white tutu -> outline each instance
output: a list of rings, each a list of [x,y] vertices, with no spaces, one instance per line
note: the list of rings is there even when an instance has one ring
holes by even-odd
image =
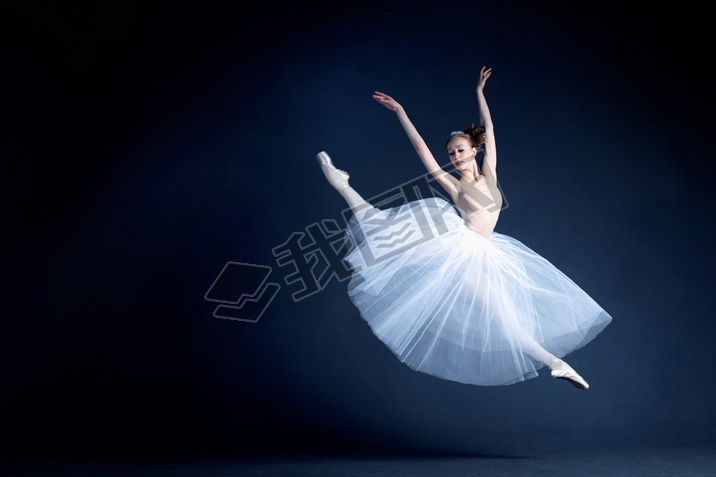
[[[488,239],[467,228],[455,209],[443,199],[431,198],[409,203],[397,208],[381,210],[361,220],[351,219],[347,231],[355,246],[345,259],[355,270],[348,286],[349,295],[376,336],[392,350],[400,360],[415,370],[442,378],[470,384],[487,385],[507,385],[537,376],[537,370],[546,365],[531,354],[537,344],[558,358],[585,345],[607,326],[612,319],[599,305],[567,277],[546,260],[513,238],[493,232]]]

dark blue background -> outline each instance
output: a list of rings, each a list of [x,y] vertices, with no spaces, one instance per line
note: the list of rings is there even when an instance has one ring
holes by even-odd
[[[644,2],[603,2],[577,7],[567,2],[445,2],[265,4],[245,8],[171,2],[25,3],[2,6],[3,101],[2,182],[4,237],[0,358],[3,379],[1,449],[10,456],[62,456],[195,455],[286,450],[384,450],[483,453],[521,452],[544,439],[587,445],[660,439],[697,442],[715,421],[714,282],[713,115],[712,35],[706,22],[715,13],[701,1],[660,8]],[[321,219],[341,220],[342,198],[326,184],[313,156],[324,149],[351,175],[351,185],[368,198],[425,173],[394,116],[369,98],[378,89],[399,100],[439,159],[448,133],[478,119],[474,89],[482,65],[493,67],[486,91],[497,133],[501,183],[508,203],[496,231],[516,237],[554,263],[602,305],[615,319],[597,340],[567,358],[593,386],[584,394],[544,376],[518,385],[490,388],[461,385],[410,371],[375,338],[347,297],[345,282],[331,281],[324,290],[297,303],[290,298],[301,286],[283,283],[291,267],[278,268],[271,249]],[[227,261],[268,265],[283,288],[256,324],[216,319],[205,294]]]

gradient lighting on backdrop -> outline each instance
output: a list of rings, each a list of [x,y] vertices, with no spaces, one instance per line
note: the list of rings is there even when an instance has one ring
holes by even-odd
[[[33,179],[45,198],[19,204],[14,257],[6,262],[4,295],[8,319],[1,339],[8,386],[0,401],[7,411],[3,445],[9,452],[108,455],[237,452],[261,449],[363,449],[481,453],[522,452],[546,436],[575,443],[629,439],[658,440],[682,433],[694,440],[714,422],[714,380],[702,378],[714,367],[714,325],[712,196],[708,191],[713,165],[707,162],[705,107],[698,96],[709,88],[693,74],[665,83],[655,75],[668,74],[662,30],[631,10],[619,15],[544,8],[519,3],[474,5],[476,21],[463,29],[457,21],[460,3],[380,9],[347,6],[299,12],[289,20],[181,7],[138,13],[132,28],[115,30],[129,39],[106,47],[115,61],[95,67],[114,74],[83,80],[95,89],[82,90],[82,71],[72,71],[77,85],[49,107],[57,141],[43,142],[36,127],[24,145],[48,165],[37,176],[17,168],[5,188],[9,197],[28,197]],[[351,185],[369,198],[425,173],[395,117],[370,99],[376,89],[398,98],[440,162],[448,134],[478,119],[473,89],[482,65],[494,68],[486,92],[496,129],[501,185],[509,204],[495,230],[517,238],[555,264],[615,317],[605,333],[567,359],[592,385],[585,394],[543,375],[515,386],[490,388],[463,385],[412,372],[375,338],[346,295],[346,282],[331,281],[319,292],[298,302],[271,250],[323,219],[341,221],[345,203],[326,183],[314,156],[323,149],[351,176]],[[213,318],[215,304],[204,296],[228,261],[268,266],[280,290],[256,323]],[[51,84],[74,84],[59,73]],[[45,223],[40,210],[56,210]],[[10,100],[10,109],[20,111],[20,100]],[[84,65],[82,57],[63,61]]]

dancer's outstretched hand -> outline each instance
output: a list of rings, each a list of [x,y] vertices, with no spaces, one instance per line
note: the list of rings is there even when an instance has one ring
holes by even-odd
[[[400,104],[391,97],[383,93],[376,91],[372,96],[376,101],[384,106],[388,109],[392,111],[396,111],[400,108]]]
[[[491,68],[487,69],[484,65],[481,70],[480,78],[477,85],[477,89],[483,89],[485,85],[488,78],[490,77],[491,73]]]

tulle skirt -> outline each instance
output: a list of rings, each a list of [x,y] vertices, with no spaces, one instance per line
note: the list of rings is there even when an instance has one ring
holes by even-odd
[[[348,286],[349,295],[376,336],[390,348],[398,358],[412,369],[445,379],[476,385],[507,385],[537,376],[537,370],[547,364],[537,358],[540,348],[560,358],[585,345],[607,326],[612,319],[599,305],[567,277],[546,260],[512,237],[493,232],[488,239],[467,228],[451,204],[439,198],[430,198],[379,211],[358,221],[354,215],[346,231],[355,246],[345,259],[355,270]]]

